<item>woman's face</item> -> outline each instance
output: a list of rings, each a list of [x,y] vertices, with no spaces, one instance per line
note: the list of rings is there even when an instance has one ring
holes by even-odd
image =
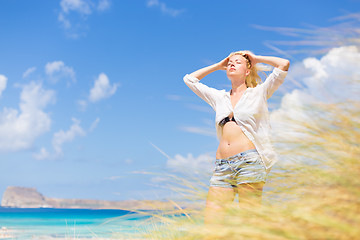
[[[232,56],[229,59],[226,72],[227,72],[227,76],[231,79],[231,77],[240,76],[245,78],[250,72],[250,71],[247,67],[247,62],[245,58],[242,55],[236,54]]]

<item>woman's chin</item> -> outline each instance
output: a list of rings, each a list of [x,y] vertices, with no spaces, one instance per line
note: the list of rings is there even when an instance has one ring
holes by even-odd
[[[227,72],[228,79],[229,78],[234,78],[235,77],[236,78],[241,77],[241,74],[240,74],[236,72]]]

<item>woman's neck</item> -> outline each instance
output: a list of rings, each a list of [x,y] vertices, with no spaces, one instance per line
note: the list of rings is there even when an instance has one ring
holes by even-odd
[[[237,83],[232,82],[232,88],[230,93],[233,94],[241,93],[247,89],[246,83],[244,82],[236,84]]]

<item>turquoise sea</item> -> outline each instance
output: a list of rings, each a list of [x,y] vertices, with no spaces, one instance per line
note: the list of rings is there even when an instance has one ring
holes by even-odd
[[[138,213],[122,210],[103,210],[81,209],[65,209],[43,208],[0,208],[0,239],[128,239],[130,234],[131,235],[146,227],[144,224],[149,217],[150,212]]]

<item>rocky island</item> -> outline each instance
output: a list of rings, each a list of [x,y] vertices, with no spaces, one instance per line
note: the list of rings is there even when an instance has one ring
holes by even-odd
[[[3,195],[1,203],[1,207],[28,208],[75,208],[98,209],[112,209],[135,210],[169,210],[174,209],[174,205],[169,202],[156,200],[136,200],[114,201],[99,200],[79,199],[65,199],[49,198],[44,196],[40,193],[34,188],[21,187],[9,186],[5,191]]]

